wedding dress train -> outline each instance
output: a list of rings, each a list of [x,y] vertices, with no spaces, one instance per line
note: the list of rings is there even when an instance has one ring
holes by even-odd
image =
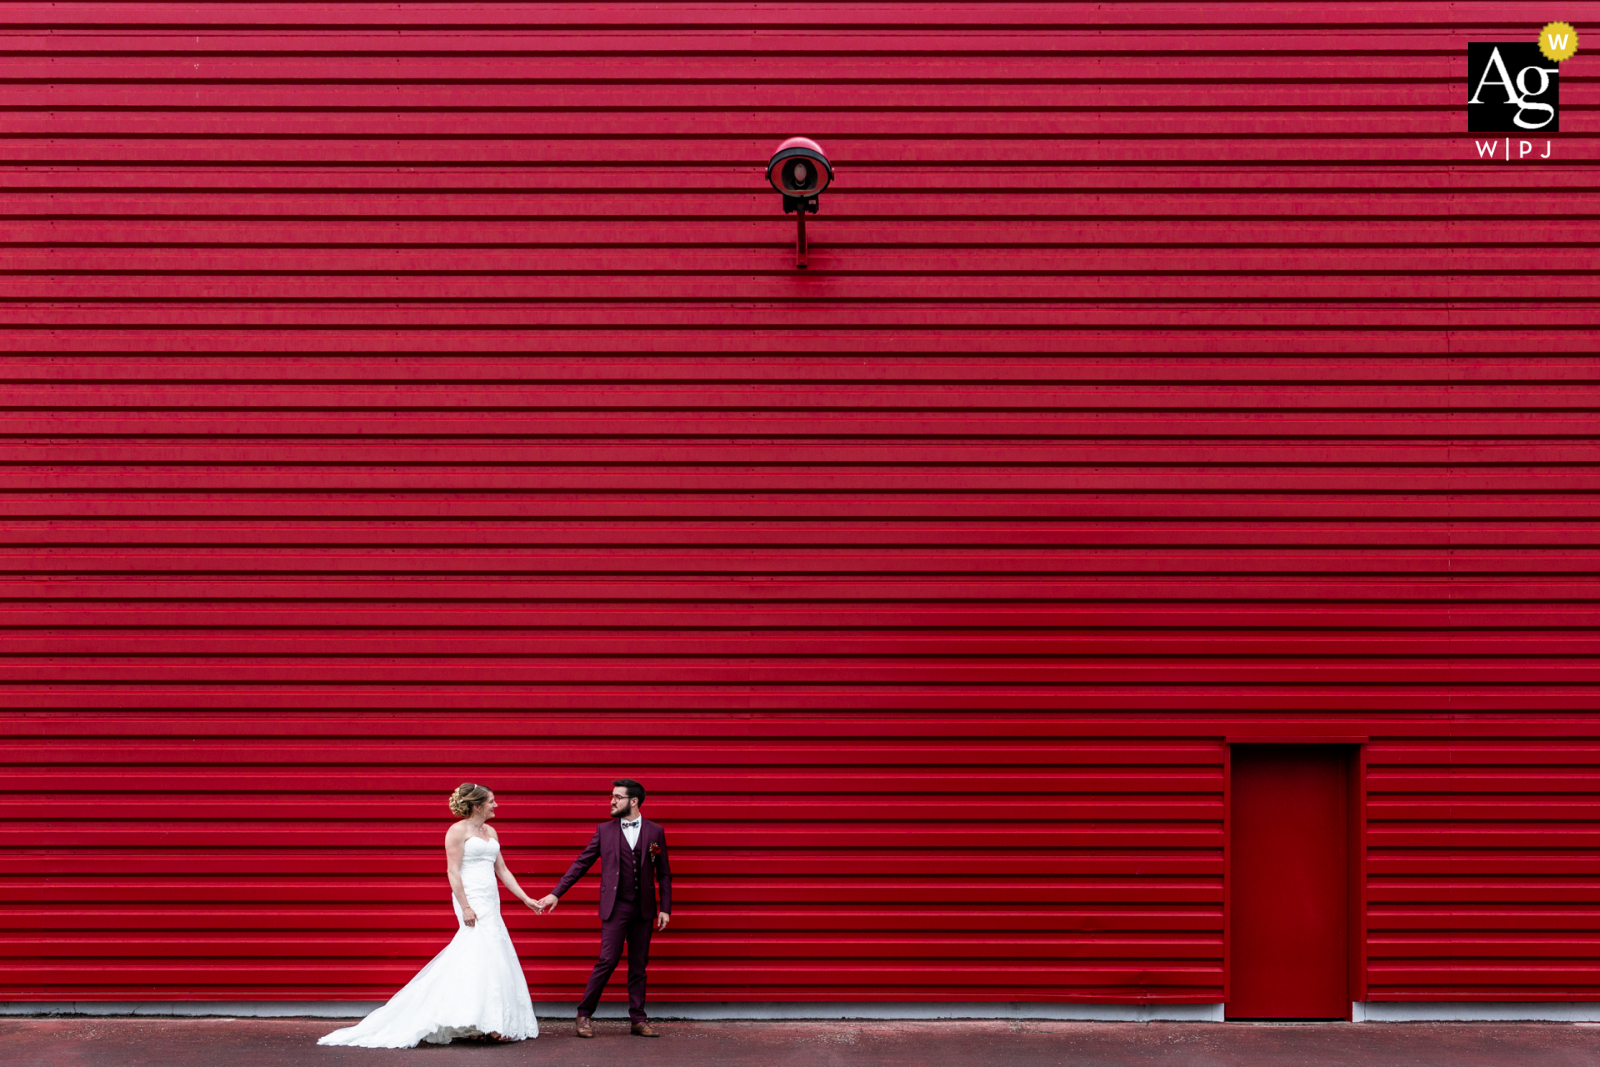
[[[384,1048],[411,1048],[422,1042],[447,1043],[454,1038],[495,1033],[510,1040],[537,1037],[538,1029],[526,980],[500,911],[500,895],[494,867],[499,854],[499,842],[471,836],[465,843],[461,871],[464,892],[478,919],[472,928],[461,922],[461,907],[452,894],[459,927],[452,941],[401,990],[357,1024],[323,1036],[318,1044]]]

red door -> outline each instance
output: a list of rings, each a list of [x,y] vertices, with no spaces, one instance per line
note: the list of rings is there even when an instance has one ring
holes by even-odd
[[[1348,1017],[1347,885],[1348,751],[1341,745],[1235,745],[1232,750],[1231,805],[1230,994],[1225,1013],[1229,1019],[1342,1018]]]

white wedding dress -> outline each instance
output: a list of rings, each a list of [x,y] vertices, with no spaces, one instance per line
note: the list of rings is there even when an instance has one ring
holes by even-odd
[[[500,894],[494,866],[499,856],[499,842],[471,836],[465,843],[460,872],[465,894],[477,917],[473,928],[461,923],[461,907],[451,894],[459,925],[453,940],[398,993],[355,1025],[320,1037],[318,1044],[384,1048],[409,1048],[424,1042],[444,1044],[455,1038],[496,1033],[507,1039],[537,1038],[538,1029],[526,980],[500,911]]]

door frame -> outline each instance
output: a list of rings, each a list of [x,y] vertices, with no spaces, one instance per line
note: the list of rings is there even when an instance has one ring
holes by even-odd
[[[1337,745],[1348,749],[1346,770],[1347,832],[1346,860],[1347,876],[1347,931],[1348,953],[1345,1021],[1352,1021],[1353,1003],[1367,1000],[1367,897],[1368,875],[1367,816],[1368,736],[1299,736],[1278,734],[1274,735],[1228,735],[1224,740],[1223,825],[1224,833],[1223,894],[1223,983],[1224,1017],[1232,996],[1232,963],[1233,807],[1232,757],[1234,745]]]

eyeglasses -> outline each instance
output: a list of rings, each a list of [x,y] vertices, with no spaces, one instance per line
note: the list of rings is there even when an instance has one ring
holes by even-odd
[[[625,794],[621,795],[615,794],[611,794],[609,799],[618,800],[625,802],[629,801],[631,797]]]

